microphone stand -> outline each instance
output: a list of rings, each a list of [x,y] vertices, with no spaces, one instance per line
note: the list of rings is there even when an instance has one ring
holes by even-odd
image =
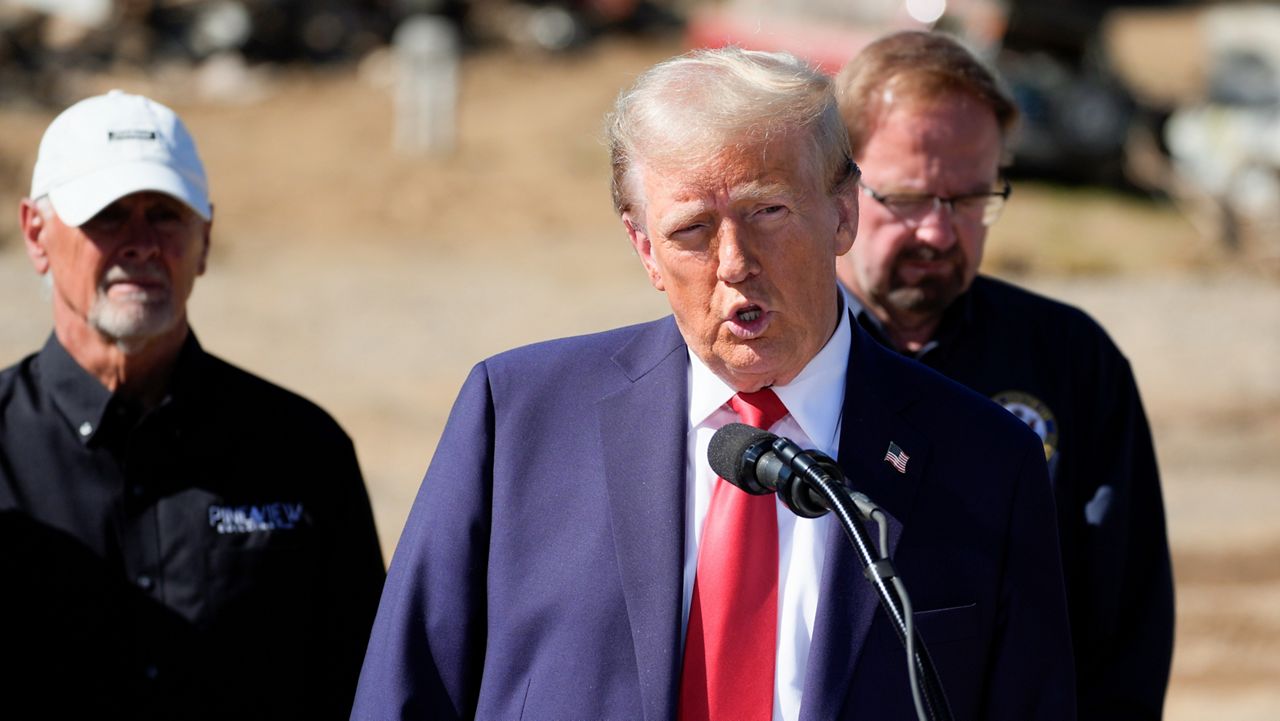
[[[883,555],[873,553],[870,539],[858,518],[859,505],[843,482],[843,474],[833,460],[821,453],[804,451],[793,442],[778,436],[770,445],[778,457],[805,481],[825,501],[823,505],[833,512],[851,542],[864,569],[864,574],[874,587],[881,606],[889,617],[909,656],[909,666],[914,700],[920,720],[951,721],[952,716],[936,671],[924,643],[914,628],[908,597],[890,559]],[[869,517],[884,513],[861,497],[863,514]],[[788,502],[788,507],[797,508]]]

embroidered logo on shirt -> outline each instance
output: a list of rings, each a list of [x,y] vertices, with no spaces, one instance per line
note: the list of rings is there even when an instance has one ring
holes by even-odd
[[[1042,439],[1046,461],[1053,461],[1057,451],[1058,437],[1058,428],[1056,418],[1050,408],[1042,401],[1026,392],[1010,390],[996,394],[992,399],[1025,423]]]
[[[275,502],[257,505],[224,506],[220,505],[211,505],[208,510],[209,525],[220,534],[247,533],[280,530],[291,530],[304,524],[305,510],[302,503]]]

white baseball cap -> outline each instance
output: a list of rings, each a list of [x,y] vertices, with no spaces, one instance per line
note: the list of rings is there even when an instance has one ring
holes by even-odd
[[[206,221],[211,218],[206,175],[193,140],[185,125],[171,109],[143,96],[113,90],[108,93],[83,100],[64,110],[49,126],[41,141],[33,174],[31,198],[47,196],[63,223],[79,227],[115,200],[138,191],[157,191],[181,200]]]

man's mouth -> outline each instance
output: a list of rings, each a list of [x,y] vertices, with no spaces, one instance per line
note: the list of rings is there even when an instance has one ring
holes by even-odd
[[[959,246],[954,245],[944,250],[939,250],[934,247],[922,244],[903,252],[899,257],[901,262],[932,263],[955,262],[961,257]]]
[[[143,275],[130,277],[120,274],[109,276],[101,287],[101,291],[105,296],[123,300],[148,301],[157,299],[164,296],[168,291],[168,284],[165,278],[152,275]]]
[[[770,316],[764,309],[757,305],[748,305],[733,311],[726,324],[730,331],[739,338],[745,340],[752,340],[762,335],[770,323]]]
[[[142,268],[130,271],[117,266],[108,271],[103,279],[102,285],[109,288],[114,285],[125,285],[140,288],[162,288],[168,286],[168,278],[163,272],[151,267]]]
[[[959,257],[954,248],[941,252],[931,247],[923,246],[911,250],[899,256],[897,264],[898,270],[905,282],[909,284],[919,283],[929,276],[951,272]]]

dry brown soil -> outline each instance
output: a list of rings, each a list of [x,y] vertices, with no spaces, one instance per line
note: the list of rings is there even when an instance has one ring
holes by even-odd
[[[665,300],[648,286],[610,209],[599,121],[615,93],[647,65],[678,50],[677,46],[613,42],[569,58],[550,59],[495,52],[468,57],[463,67],[459,151],[447,157],[399,157],[390,150],[393,109],[383,61],[371,60],[359,72],[255,74],[228,99],[210,100],[210,76],[171,71],[81,80],[83,93],[118,85],[170,101],[185,115],[206,156],[216,207],[212,268],[196,289],[190,312],[203,343],[223,356],[322,403],[356,439],[385,548],[391,553],[458,386],[473,362],[512,345],[657,317],[665,311]],[[1170,207],[1095,191],[1068,191],[1023,183],[990,241],[988,268],[1081,306],[1101,320],[1132,360],[1151,416],[1162,466],[1178,587],[1178,635],[1167,719],[1280,720],[1280,445],[1280,285],[1275,277],[1225,261]],[[17,241],[15,203],[26,188],[37,138],[52,114],[28,108],[0,108],[0,202],[13,214],[0,227],[0,363],[9,364],[40,345],[49,328],[47,303]]]

